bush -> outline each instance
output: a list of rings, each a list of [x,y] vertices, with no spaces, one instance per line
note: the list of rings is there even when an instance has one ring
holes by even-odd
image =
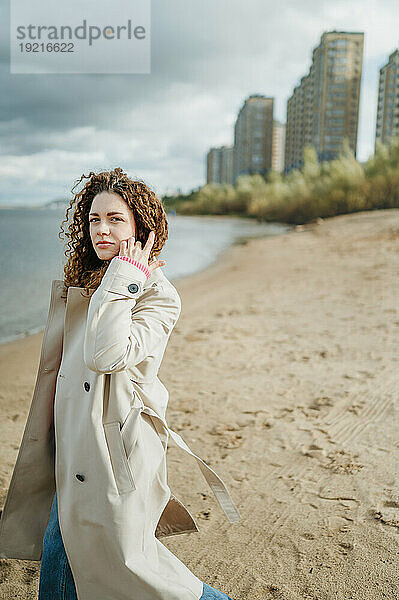
[[[303,154],[304,160],[302,170],[293,170],[284,176],[275,172],[270,172],[266,178],[260,175],[240,176],[235,185],[208,184],[187,196],[185,201],[179,202],[177,209],[180,214],[236,214],[253,217],[259,220],[283,222],[293,224],[302,224],[320,218],[359,211],[399,207],[399,138],[393,138],[388,145],[377,144],[375,154],[362,166],[355,158],[346,139],[338,158],[329,162],[319,163],[315,149],[311,147],[305,148]]]

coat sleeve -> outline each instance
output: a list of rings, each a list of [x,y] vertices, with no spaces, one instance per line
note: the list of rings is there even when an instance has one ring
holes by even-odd
[[[90,370],[103,374],[126,370],[133,367],[155,352],[158,346],[164,342],[171,332],[181,312],[181,303],[179,295],[161,286],[150,287],[144,290],[143,285],[147,278],[145,273],[129,262],[120,260],[114,257],[102,279],[101,283],[90,298],[84,341],[84,362]]]

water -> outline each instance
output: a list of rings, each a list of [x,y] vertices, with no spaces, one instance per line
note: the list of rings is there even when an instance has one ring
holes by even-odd
[[[3,246],[0,256],[0,344],[44,329],[50,300],[51,283],[53,279],[63,279],[63,266],[66,260],[64,253],[65,240],[59,239],[58,234],[62,220],[65,218],[65,209],[0,209],[0,238]],[[261,224],[249,219],[216,217],[174,216],[168,215],[169,237],[160,255],[168,263],[161,269],[171,281],[203,269],[216,260],[219,254],[240,237],[254,237],[280,234],[289,228],[283,224]]]

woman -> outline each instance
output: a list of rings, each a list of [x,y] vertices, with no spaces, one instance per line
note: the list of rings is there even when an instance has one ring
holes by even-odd
[[[131,180],[118,168],[112,171],[80,177],[88,180],[72,200],[67,212],[76,205],[69,228],[68,259],[64,269],[64,281],[53,280],[50,306],[34,395],[0,523],[0,557],[41,560],[39,600],[194,600],[226,599],[230,597],[199,579],[159,541],[158,537],[199,530],[190,513],[171,493],[167,483],[166,452],[169,436],[183,449],[193,455],[229,521],[236,522],[240,516],[223,482],[214,471],[192,452],[179,435],[168,427],[165,419],[168,392],[157,376],[166,345],[181,310],[179,294],[160,269],[166,262],[157,258],[167,238],[168,226],[162,204],[146,184]]]

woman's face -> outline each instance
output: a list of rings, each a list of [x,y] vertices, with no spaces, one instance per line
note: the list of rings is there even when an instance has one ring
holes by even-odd
[[[120,243],[132,236],[136,236],[137,231],[133,213],[131,209],[123,199],[117,194],[112,192],[104,191],[95,196],[92,202],[89,217],[89,228],[91,240],[97,256],[102,260],[110,260],[115,256],[119,254]],[[102,241],[110,242],[106,245],[97,245]]]

